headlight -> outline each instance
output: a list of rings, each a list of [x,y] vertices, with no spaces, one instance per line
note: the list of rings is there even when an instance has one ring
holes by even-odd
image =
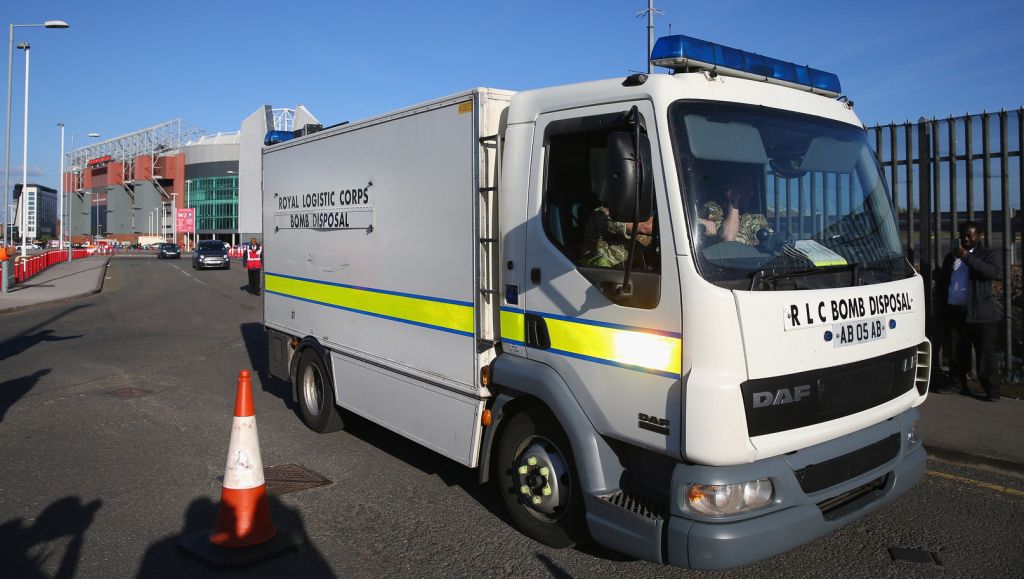
[[[696,511],[704,514],[716,516],[735,514],[763,507],[770,503],[773,493],[773,485],[769,479],[760,479],[752,482],[718,485],[693,484],[689,486],[687,501],[690,507]]]

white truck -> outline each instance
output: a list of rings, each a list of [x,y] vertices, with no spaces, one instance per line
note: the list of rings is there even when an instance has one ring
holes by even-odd
[[[692,568],[725,568],[757,561],[806,543],[892,501],[921,480],[926,458],[914,425],[931,377],[922,280],[903,254],[887,184],[863,130],[835,75],[683,36],[661,38],[651,58],[675,74],[643,75],[520,92],[475,89],[266,147],[263,152],[265,314],[271,372],[292,382],[301,418],[313,431],[340,429],[343,409],[372,420],[468,467],[478,468],[481,482],[492,481],[520,530],[544,544],[559,547],[591,540],[638,558]]]

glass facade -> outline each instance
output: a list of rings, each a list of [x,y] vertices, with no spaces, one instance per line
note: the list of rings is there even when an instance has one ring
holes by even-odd
[[[238,175],[233,175],[218,177],[190,179],[188,187],[188,206],[196,209],[196,233],[233,233],[238,231]]]

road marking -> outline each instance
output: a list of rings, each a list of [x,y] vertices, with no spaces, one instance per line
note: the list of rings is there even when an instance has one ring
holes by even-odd
[[[929,470],[925,472],[929,475],[945,478],[964,483],[981,488],[1007,494],[1013,496],[1024,497],[1024,491],[992,483],[988,483],[971,479],[966,477],[959,476],[932,470]]]
[[[193,276],[176,265],[172,266],[186,276],[191,278],[198,283],[202,285],[206,286],[208,285],[204,282],[198,279],[193,277]]]

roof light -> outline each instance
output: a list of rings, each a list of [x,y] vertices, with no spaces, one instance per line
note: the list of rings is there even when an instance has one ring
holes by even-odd
[[[789,62],[682,35],[661,37],[655,45],[651,57],[652,63],[679,72],[700,70],[717,72],[724,75],[759,80],[812,92],[829,97],[837,97],[841,92],[840,82],[836,74]]]
[[[272,130],[267,132],[264,142],[264,146],[269,146],[293,139],[295,136],[292,131],[286,131]]]

